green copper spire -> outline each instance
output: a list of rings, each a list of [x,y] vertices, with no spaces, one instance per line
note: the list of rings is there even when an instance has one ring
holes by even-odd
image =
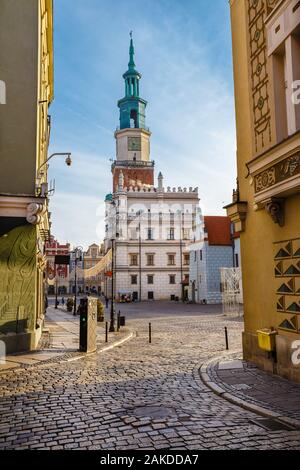
[[[139,82],[141,78],[141,74],[135,69],[134,54],[135,53],[134,48],[132,34],[131,30],[130,35],[129,60],[128,69],[123,75],[125,83],[125,97],[118,101],[118,105],[120,109],[120,129],[131,128],[145,128],[145,110],[147,102],[140,97],[139,92]]]
[[[132,30],[130,33],[130,42],[129,55],[130,59],[128,65],[130,71],[134,71],[135,70],[134,55],[134,48],[132,36]]]

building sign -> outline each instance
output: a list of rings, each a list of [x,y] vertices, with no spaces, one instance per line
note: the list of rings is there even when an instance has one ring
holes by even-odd
[[[55,264],[62,265],[69,265],[70,261],[70,255],[56,255],[55,258]]]

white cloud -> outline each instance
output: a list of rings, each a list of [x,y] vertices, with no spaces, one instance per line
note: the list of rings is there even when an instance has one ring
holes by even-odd
[[[101,243],[104,233],[104,202],[99,198],[76,193],[57,191],[56,195],[51,199],[50,210],[53,214],[51,217],[53,224],[51,231],[59,241],[63,242],[67,241],[74,245],[83,245],[85,249],[92,243]]]

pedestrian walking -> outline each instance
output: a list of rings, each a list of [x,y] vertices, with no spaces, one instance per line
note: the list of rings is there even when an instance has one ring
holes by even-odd
[[[108,297],[105,297],[106,308],[108,308]]]
[[[65,300],[63,296],[62,298],[62,303],[63,307],[65,303]]]

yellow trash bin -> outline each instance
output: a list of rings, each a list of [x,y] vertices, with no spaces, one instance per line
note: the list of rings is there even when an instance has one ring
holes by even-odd
[[[270,352],[275,350],[275,337],[277,333],[277,331],[266,328],[259,330],[257,330],[259,348],[260,348],[266,351]]]

